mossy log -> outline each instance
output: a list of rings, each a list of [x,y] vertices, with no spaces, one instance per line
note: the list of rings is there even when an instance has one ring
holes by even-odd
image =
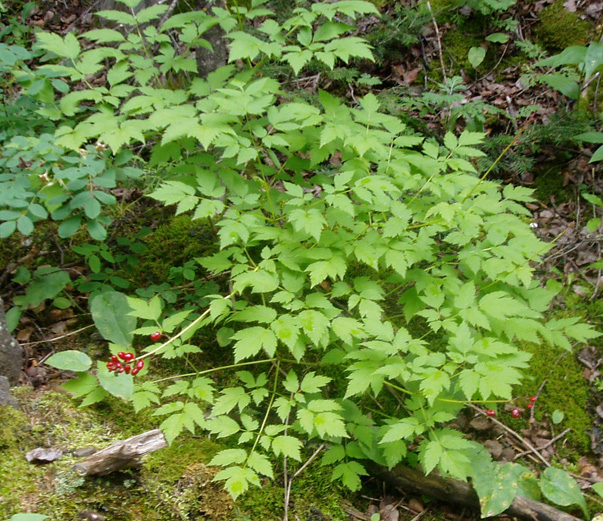
[[[117,471],[139,466],[141,462],[140,458],[144,455],[166,447],[167,443],[163,434],[159,429],[156,429],[122,440],[117,441],[108,447],[99,451],[87,458],[82,462],[75,464],[73,468],[83,476],[102,476]]]
[[[438,500],[467,507],[479,511],[480,506],[479,499],[476,492],[468,483],[432,474],[425,476],[421,472],[404,466],[399,465],[390,470],[375,466],[369,470],[373,475],[401,490],[409,490],[415,493],[429,496]],[[505,513],[518,518],[533,521],[579,521],[578,518],[543,503],[519,496],[516,497]]]

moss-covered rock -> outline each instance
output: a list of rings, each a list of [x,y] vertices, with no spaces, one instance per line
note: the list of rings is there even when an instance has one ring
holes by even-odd
[[[588,40],[589,33],[592,29],[590,25],[587,21],[581,19],[578,13],[570,12],[565,9],[563,0],[556,0],[553,4],[543,9],[539,16],[540,22],[535,31],[536,40],[546,49],[552,52],[557,52],[573,45],[585,45]]]

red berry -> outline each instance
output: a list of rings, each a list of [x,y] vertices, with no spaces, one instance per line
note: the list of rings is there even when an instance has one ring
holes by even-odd
[[[162,333],[158,331],[156,332],[155,332],[150,335],[150,339],[155,342],[161,339],[163,335],[162,334]]]
[[[126,367],[122,366],[123,367],[119,367],[117,370],[118,373],[122,373],[126,371],[125,370],[127,366]]]
[[[535,396],[530,397],[530,402],[532,402],[532,403],[537,401],[537,397]]]
[[[530,409],[532,409],[534,405],[534,404],[535,403],[531,402],[527,404],[527,408]]]
[[[131,370],[131,373],[134,377],[140,370],[136,367],[135,367]]]
[[[108,362],[106,366],[107,366],[108,371],[112,371],[115,370],[116,367],[114,363],[112,362]]]
[[[145,363],[144,360],[138,360],[136,363],[136,369],[140,370],[144,367]]]
[[[117,356],[121,359],[124,360],[125,360],[125,353],[123,352],[118,352]]]
[[[119,362],[118,361],[118,357],[116,355],[112,355],[111,357],[111,361],[115,363]]]
[[[496,416],[496,411],[492,409],[488,409],[487,411],[486,409],[486,415],[492,417]]]
[[[128,352],[124,354],[124,361],[128,362],[132,361],[135,357],[133,353],[132,352]]]
[[[521,413],[520,409],[516,408],[514,408],[513,410],[512,408],[511,415],[515,418],[519,418],[521,414]]]
[[[131,366],[128,365],[124,367],[124,372],[127,374],[129,374],[131,370]]]

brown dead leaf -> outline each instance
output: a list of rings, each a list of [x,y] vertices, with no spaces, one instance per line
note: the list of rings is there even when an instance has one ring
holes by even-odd
[[[30,341],[31,336],[34,331],[34,327],[30,326],[20,329],[16,335],[16,339],[21,343],[26,343]]]
[[[596,482],[603,482],[603,475],[600,469],[595,466],[589,461],[587,457],[584,456],[579,459],[578,464],[580,471],[580,475],[583,477]]]
[[[410,85],[416,81],[421,69],[420,67],[416,68],[415,68],[408,71],[403,74],[403,78],[404,82]]]
[[[72,308],[63,309],[53,308],[49,313],[49,318],[54,321],[57,321],[72,317],[74,316],[74,312]]]
[[[380,520],[384,521],[399,521],[399,515],[398,506],[400,501],[393,497],[385,496],[380,502],[379,507]]]
[[[408,503],[408,508],[418,513],[423,512],[425,509],[423,502],[418,498],[411,498],[409,502]]]

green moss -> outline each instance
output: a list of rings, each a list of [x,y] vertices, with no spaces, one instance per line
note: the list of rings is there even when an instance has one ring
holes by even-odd
[[[187,470],[192,463],[206,463],[210,461],[217,452],[223,448],[223,447],[205,438],[191,438],[187,439],[182,436],[176,440],[171,446],[160,451],[150,454],[145,461],[144,465],[146,470],[158,479],[165,482],[174,483],[185,475]]]
[[[572,461],[577,461],[579,457],[589,453],[591,442],[589,433],[592,428],[592,421],[587,412],[590,389],[588,381],[584,378],[583,373],[584,368],[574,355],[560,348],[555,348],[545,345],[539,346],[522,346],[526,351],[531,352],[533,356],[530,362],[529,380],[516,391],[516,396],[520,398],[519,406],[525,407],[527,400],[521,401],[525,397],[535,395],[541,385],[545,382],[534,409],[536,421],[544,421],[545,426],[549,424],[549,419],[555,410],[561,410],[565,416],[564,420],[557,428],[559,432],[567,428],[572,429],[565,438],[569,444],[558,452]],[[517,429],[525,428],[526,420],[510,420],[509,424]]]
[[[289,507],[289,519],[315,520],[320,521],[328,519],[348,519],[340,504],[350,492],[340,489],[337,484],[331,481],[331,468],[321,467],[318,463],[314,463],[302,472],[292,483],[291,495]],[[275,482],[266,482],[262,488],[253,487],[237,501],[237,521],[249,521],[253,520],[272,521],[282,520],[284,508],[284,489]]]
[[[547,171],[537,172],[534,182],[535,194],[534,193],[536,199],[546,204],[552,201],[558,204],[568,201],[571,194],[569,194],[567,189],[564,185],[564,177],[561,171],[554,168],[549,168]]]
[[[586,45],[591,27],[587,21],[581,19],[578,13],[570,12],[565,9],[563,0],[556,0],[553,4],[543,9],[539,16],[540,22],[535,31],[536,41],[549,51],[557,52],[573,45]]]
[[[169,280],[170,268],[184,265],[188,261],[214,252],[216,241],[215,236],[207,224],[199,220],[193,220],[190,216],[182,215],[171,218],[167,223],[160,226],[153,232],[145,236],[142,241],[146,244],[147,250],[141,261],[133,271],[133,275],[139,286],[162,283]]]
[[[24,413],[8,406],[0,406],[0,451],[5,450],[14,449],[17,445],[19,440],[30,428],[29,423]]]

